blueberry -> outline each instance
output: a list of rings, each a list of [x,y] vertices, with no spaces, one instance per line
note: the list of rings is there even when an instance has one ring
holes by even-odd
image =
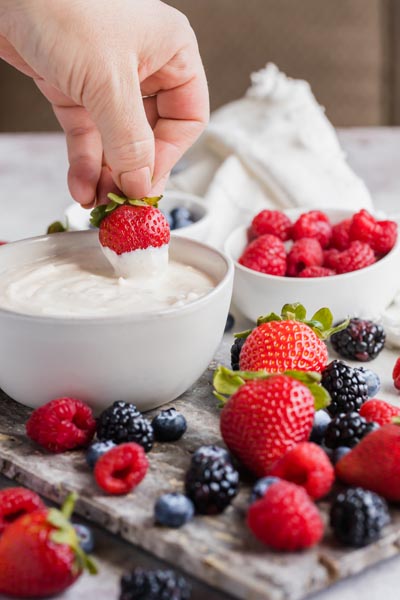
[[[175,219],[174,224],[174,229],[179,229],[193,224],[193,221],[190,219]]]
[[[233,329],[235,322],[233,315],[230,312],[227,317],[227,319],[225,327],[224,332],[229,332]]]
[[[177,207],[171,210],[171,216],[174,221],[178,219],[191,219],[192,218],[189,210],[185,207]]]
[[[351,450],[351,448],[344,446],[339,446],[332,451],[331,457],[331,461],[334,465],[342,458]]]
[[[191,500],[183,494],[177,493],[167,493],[158,498],[154,509],[155,523],[168,527],[178,528],[191,520],[194,515],[194,506]]]
[[[364,375],[366,380],[368,391],[368,398],[374,398],[380,389],[381,384],[380,379],[376,373],[368,369],[360,368]]]
[[[93,552],[95,544],[92,530],[88,527],[82,524],[72,523],[78,537],[80,546],[85,553],[89,554]]]
[[[257,500],[262,499],[265,494],[270,486],[274,483],[278,482],[280,478],[271,476],[267,476],[260,479],[256,482],[252,489],[249,502],[251,504]]]
[[[117,445],[112,441],[108,440],[106,441],[102,441],[96,442],[90,445],[86,452],[86,461],[88,465],[91,469],[94,469],[96,463],[99,458],[108,451]]]
[[[162,442],[170,442],[179,440],[185,432],[187,428],[187,423],[185,417],[174,408],[169,408],[171,409],[162,410],[159,414],[155,416],[152,422],[152,425],[154,432],[155,439]]]
[[[324,438],[326,430],[328,426],[331,421],[331,416],[323,410],[319,410],[315,412],[314,419],[313,427],[310,436],[310,441],[317,444],[321,444]]]

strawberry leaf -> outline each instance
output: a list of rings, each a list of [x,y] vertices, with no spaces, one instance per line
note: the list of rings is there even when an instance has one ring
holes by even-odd
[[[140,206],[149,206],[158,207],[158,202],[161,200],[162,196],[151,197],[147,197],[140,199],[131,199],[112,193],[107,194],[107,196],[110,201],[108,204],[98,206],[91,211],[90,223],[95,227],[99,227],[103,219],[119,207],[123,205]]]
[[[233,334],[235,338],[246,338],[251,334],[253,330],[251,329],[241,332]]]
[[[93,226],[98,228],[99,227],[101,222],[104,218],[106,214],[106,211],[107,205],[99,205],[92,210],[90,214],[90,222]]]
[[[257,320],[257,326],[261,325],[261,324],[270,322],[275,321],[283,321],[282,317],[273,312],[267,315],[263,316],[260,316]]]
[[[294,303],[292,304],[285,304],[282,309],[281,316],[283,320],[291,320],[304,321],[306,317],[306,309],[302,304],[298,303]]]
[[[315,383],[306,384],[312,394],[314,398],[314,407],[316,411],[327,407],[331,403],[331,398],[327,390],[322,386]]]
[[[321,329],[325,329],[326,330],[331,328],[333,323],[333,316],[331,312],[328,308],[325,307],[320,309],[311,317],[311,321],[315,321],[315,322],[319,323]]]

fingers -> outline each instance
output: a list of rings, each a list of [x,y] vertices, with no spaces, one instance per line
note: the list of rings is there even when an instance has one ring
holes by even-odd
[[[100,178],[102,167],[102,140],[99,132],[86,110],[79,106],[60,106],[54,105],[53,109],[66,135],[69,162],[68,183],[72,197],[84,206],[91,206],[95,200],[97,185]]]
[[[133,198],[139,198],[149,195],[154,167],[154,139],[153,132],[147,119],[137,73],[137,66],[131,64],[122,68],[115,66],[111,74],[97,86],[89,83],[85,93],[84,104],[88,109],[101,135],[106,162],[110,167],[114,183],[121,189],[126,196]],[[149,103],[149,111],[153,110]]]

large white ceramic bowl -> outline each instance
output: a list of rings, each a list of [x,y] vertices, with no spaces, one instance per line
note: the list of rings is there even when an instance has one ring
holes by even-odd
[[[210,218],[209,210],[205,202],[198,196],[184,192],[176,191],[166,191],[163,197],[159,204],[159,208],[169,212],[175,208],[179,207],[183,207],[187,208],[195,219],[193,224],[174,230],[174,235],[187,237],[199,241],[205,241],[210,227]],[[86,230],[90,228],[90,210],[82,208],[77,202],[67,207],[65,214],[69,229],[73,231]]]
[[[330,307],[336,321],[350,316],[358,316],[368,318],[377,318],[389,305],[400,288],[400,243],[399,239],[391,252],[382,259],[369,267],[348,273],[329,277],[309,278],[293,278],[269,275],[257,272],[239,264],[238,260],[248,242],[247,237],[247,226],[241,226],[231,233],[225,244],[225,252],[235,261],[235,273],[233,295],[233,300],[238,309],[247,317],[254,321],[261,315],[274,311],[279,313],[284,303],[300,302],[306,307],[309,315],[324,306]],[[324,211],[334,224],[351,216],[355,211],[330,209]],[[294,221],[303,213],[310,209],[291,209],[284,212]]]
[[[171,236],[170,257],[200,269],[214,279],[216,285],[206,296],[185,305],[154,313],[95,318],[67,318],[31,316],[0,309],[0,387],[15,400],[36,408],[53,398],[68,395],[87,401],[97,412],[117,400],[132,401],[142,410],[148,410],[174,399],[190,387],[204,371],[212,358],[223,334],[231,297],[233,278],[233,264],[224,254],[208,246],[183,237]],[[0,272],[11,265],[20,265],[67,250],[72,245],[88,250],[98,244],[97,232],[84,231],[49,235],[17,242],[0,247]]]

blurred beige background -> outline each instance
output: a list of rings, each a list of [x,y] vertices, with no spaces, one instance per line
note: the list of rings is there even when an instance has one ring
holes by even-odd
[[[397,63],[400,57],[400,0],[167,0],[188,16],[197,35],[209,82],[212,109],[241,96],[249,85],[249,73],[264,66],[267,61],[273,61],[290,76],[305,78],[310,82],[317,98],[326,108],[329,118],[338,126],[379,125],[400,124],[400,68]],[[31,81],[0,61],[0,131],[29,131],[52,130],[58,127],[51,110]]]

